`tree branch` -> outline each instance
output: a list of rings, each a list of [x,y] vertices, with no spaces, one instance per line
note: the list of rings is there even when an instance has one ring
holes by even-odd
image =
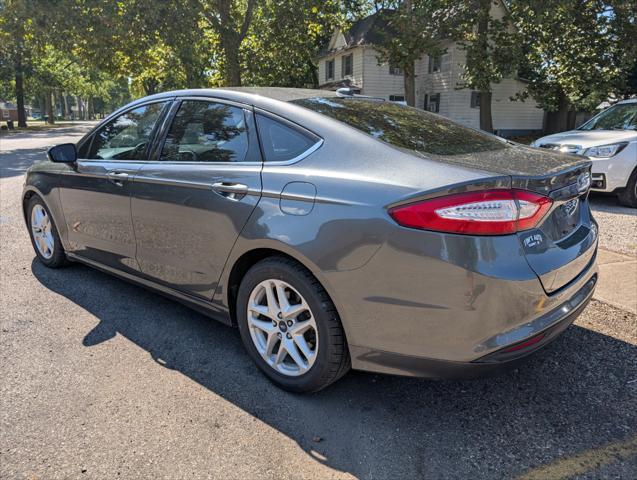
[[[239,34],[240,42],[244,39],[247,33],[249,27],[252,20],[253,12],[255,6],[256,0],[248,0],[248,3],[243,23],[240,30]]]

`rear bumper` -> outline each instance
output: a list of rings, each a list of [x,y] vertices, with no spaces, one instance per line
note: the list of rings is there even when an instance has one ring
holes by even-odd
[[[492,340],[500,343],[504,340],[508,344],[495,351],[470,362],[456,362],[413,356],[349,345],[353,368],[381,373],[441,379],[467,379],[491,375],[517,366],[557,338],[566,328],[572,324],[588,304],[593,294],[597,280],[597,274],[593,273],[579,290],[570,298],[548,313],[511,332],[505,332]],[[526,339],[540,336],[541,340],[527,347],[510,352],[505,351],[512,345],[518,344]]]

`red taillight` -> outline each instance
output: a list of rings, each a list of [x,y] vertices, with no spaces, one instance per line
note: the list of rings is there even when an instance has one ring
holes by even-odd
[[[541,341],[546,335],[542,333],[525,341],[512,346],[501,351],[507,353],[521,350],[531,346]]]
[[[509,234],[535,227],[551,207],[552,200],[547,197],[523,190],[486,190],[445,196],[392,208],[388,212],[396,222],[405,227],[454,233],[482,235],[500,235]]]

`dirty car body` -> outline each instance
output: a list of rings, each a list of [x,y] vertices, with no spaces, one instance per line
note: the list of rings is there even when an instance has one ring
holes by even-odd
[[[74,164],[43,162],[30,169],[26,176],[25,201],[35,193],[47,203],[68,257],[154,289],[223,322],[236,323],[237,292],[243,276],[253,263],[276,254],[291,258],[311,272],[332,299],[342,323],[353,368],[387,373],[440,378],[473,376],[511,365],[549,343],[577,317],[592,295],[596,280],[597,227],[589,209],[590,160],[526,147],[457,125],[443,117],[402,106],[360,98],[340,98],[331,93],[303,89],[245,89],[175,91],[141,99],[112,114],[77,144],[79,158]],[[171,145],[171,127],[189,107],[193,118],[209,107],[224,118],[225,130],[214,137],[203,135],[198,124],[188,123],[181,138],[192,135],[191,145]],[[110,125],[130,121],[136,108],[153,119],[145,128],[148,141],[131,147],[125,139],[105,147],[99,138]],[[514,210],[512,222],[487,218],[506,207]],[[201,145],[214,143],[216,148],[203,151]],[[245,131],[240,140],[231,131]],[[486,220],[473,219],[487,211]]]

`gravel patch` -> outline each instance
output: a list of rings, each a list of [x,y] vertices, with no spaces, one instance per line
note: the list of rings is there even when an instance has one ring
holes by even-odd
[[[620,206],[614,196],[605,196],[592,194],[591,197],[591,207],[593,214],[599,225],[599,244],[602,248],[627,255],[637,256],[637,209]]]

